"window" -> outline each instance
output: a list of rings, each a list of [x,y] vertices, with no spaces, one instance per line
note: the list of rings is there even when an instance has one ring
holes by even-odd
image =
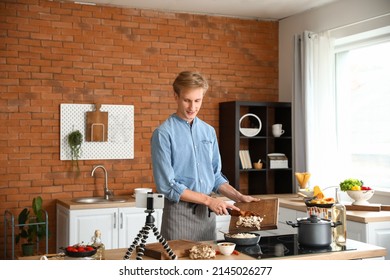
[[[335,41],[336,50],[335,59],[336,72],[335,73],[337,114],[336,118],[337,126],[337,138],[339,154],[345,163],[343,173],[346,178],[351,177],[362,179],[366,185],[379,189],[385,188],[390,192],[390,54],[390,33],[379,36],[360,36],[359,40],[343,39]]]

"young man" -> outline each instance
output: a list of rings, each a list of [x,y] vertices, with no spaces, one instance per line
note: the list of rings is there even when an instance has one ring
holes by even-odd
[[[176,113],[172,114],[165,122],[154,131],[151,142],[152,150],[153,173],[158,192],[165,195],[165,206],[163,212],[161,234],[168,240],[181,239],[198,241],[207,240],[215,240],[215,215],[228,215],[227,209],[240,210],[236,207],[218,198],[210,197],[211,192],[218,193],[236,202],[249,202],[259,200],[250,196],[242,194],[229,184],[227,180],[221,172],[221,161],[216,134],[214,128],[198,118],[197,115],[201,107],[204,96],[208,88],[207,80],[199,73],[186,71],[178,75],[173,84],[174,95],[177,105]]]

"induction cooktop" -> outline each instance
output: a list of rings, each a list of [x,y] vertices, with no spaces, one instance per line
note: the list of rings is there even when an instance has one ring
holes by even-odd
[[[318,253],[332,252],[343,251],[356,250],[356,248],[352,248],[348,246],[339,246],[333,243],[329,246],[325,247],[306,247],[299,245],[298,240],[298,234],[288,234],[286,235],[266,236],[262,236],[258,244],[251,246],[236,246],[236,250],[240,252],[258,259],[262,259],[278,257],[289,256]]]

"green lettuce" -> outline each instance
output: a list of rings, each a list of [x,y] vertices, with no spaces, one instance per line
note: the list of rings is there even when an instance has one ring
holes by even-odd
[[[353,186],[361,186],[363,185],[363,181],[359,180],[360,179],[349,178],[340,183],[340,188],[342,191],[346,191],[351,190]]]

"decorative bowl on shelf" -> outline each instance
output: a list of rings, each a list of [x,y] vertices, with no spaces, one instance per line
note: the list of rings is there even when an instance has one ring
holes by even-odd
[[[349,197],[354,200],[352,203],[352,205],[367,205],[369,204],[368,200],[373,196],[374,192],[374,190],[350,190],[346,191]]]
[[[260,119],[257,115],[250,113],[248,113],[241,117],[239,121],[239,130],[244,136],[249,137],[253,137],[257,135],[261,130],[262,126],[262,123]],[[255,118],[257,123],[256,128],[249,127],[247,128],[243,127],[241,123],[246,118],[250,119],[248,118],[250,117]]]

